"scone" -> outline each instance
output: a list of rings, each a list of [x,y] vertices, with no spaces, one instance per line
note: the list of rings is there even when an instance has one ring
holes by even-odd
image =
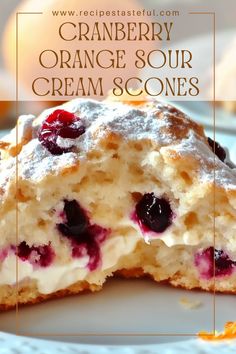
[[[21,116],[16,128],[0,142],[2,158],[0,168],[0,303],[3,310],[19,304],[33,303],[52,297],[74,294],[86,289],[95,290],[101,289],[106,279],[116,274],[133,277],[149,275],[156,281],[167,281],[173,285],[189,289],[200,288],[205,290],[236,293],[236,171],[225,164],[225,151],[205,136],[202,128],[174,107],[151,100],[143,101],[139,104],[106,101],[98,102],[88,99],[76,99],[61,106],[44,111],[39,117]]]

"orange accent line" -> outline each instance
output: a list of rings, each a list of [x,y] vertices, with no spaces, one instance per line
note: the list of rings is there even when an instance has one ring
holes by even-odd
[[[15,85],[16,115],[17,119],[19,115],[19,64],[18,55],[19,47],[18,43],[19,39],[19,15],[24,14],[42,14],[42,12],[28,12],[30,13],[24,12],[16,12],[15,22],[16,26],[15,38],[16,40],[16,70]],[[17,154],[15,159],[16,163],[16,174],[15,179],[16,183],[15,188],[16,186],[16,193],[15,197],[16,203],[16,246],[19,242],[19,236],[18,232],[19,228],[19,220],[18,197],[18,179],[19,175],[18,162],[18,154]],[[20,324],[19,315],[19,287],[18,264],[18,257],[16,257],[16,310],[15,314],[16,324],[16,335],[19,335]],[[16,145],[18,145],[18,124],[16,124]]]
[[[15,93],[16,97],[16,117],[18,118],[19,109],[18,104],[18,13],[16,13],[16,89],[15,87],[16,91]],[[16,334],[20,333],[19,332],[19,308],[18,297],[19,292],[18,271],[18,257],[16,257]],[[18,155],[16,155],[16,189],[15,193],[16,203],[16,246],[18,243],[18,238],[19,240],[18,233],[18,198],[17,194],[18,188]],[[16,145],[18,145],[18,126],[16,123]]]
[[[59,334],[51,333],[36,333],[38,334],[30,333],[20,333],[19,328],[19,317],[18,294],[18,259],[17,257],[16,266],[16,276],[17,292],[16,315],[16,334],[21,335],[27,336],[42,337],[56,337],[65,336],[69,337],[76,336],[90,336],[103,337],[108,336],[110,337],[115,336],[132,337],[130,336],[137,337],[143,336],[150,337],[194,337],[198,336],[201,338],[209,336],[212,338],[215,334],[215,285],[214,288],[214,298],[213,305],[214,309],[213,330],[214,334],[208,334],[205,332],[200,332],[199,334],[175,333],[87,333],[67,334],[63,333]],[[193,14],[202,15],[202,14],[213,15],[214,18],[213,23],[213,56],[214,60],[213,67],[213,109],[214,131],[214,143],[215,141],[215,12],[189,12],[189,14]],[[18,117],[19,108],[18,107],[18,36],[19,32],[18,27],[18,15],[33,14],[43,14],[43,12],[17,12],[16,15],[16,116]],[[18,201],[16,195],[16,240],[18,244]],[[16,154],[16,190],[18,190],[18,157]],[[18,128],[16,125],[16,143],[18,143]],[[215,216],[214,218],[214,223],[213,227],[214,235],[214,245],[215,243]],[[214,214],[215,215],[215,191],[214,194]],[[215,186],[215,165],[214,167],[214,188]],[[229,326],[230,322],[224,327]],[[215,275],[214,278],[215,281]]]
[[[21,335],[26,336],[45,337],[58,337],[62,336],[75,337],[79,336],[78,337],[82,336],[87,337],[93,337],[91,336],[98,337],[138,337],[142,336],[151,337],[163,337],[161,336],[170,337],[196,337],[199,335],[197,334],[189,334],[179,333],[181,334],[173,333],[131,333],[122,333],[124,332],[118,333],[92,333],[94,332],[88,333],[60,333],[62,334],[54,333],[50,333],[52,334],[46,333],[41,333],[33,334],[35,333],[22,332]]]
[[[189,14],[202,14],[200,15],[204,14],[211,15],[215,15],[215,12],[189,12]]]
[[[216,207],[215,209],[216,197],[216,190],[215,186],[216,182],[215,176],[216,164],[215,145],[216,129],[216,115],[215,108],[216,104],[215,89],[215,75],[216,57],[215,53],[216,49],[216,19],[215,12],[189,12],[189,14],[194,15],[213,15],[213,69],[213,100],[212,104],[213,108],[213,139],[214,143],[213,147],[214,155],[214,159],[213,180],[214,181],[213,188],[213,246],[215,251],[215,215]],[[213,266],[213,333],[216,333],[216,292],[215,288],[216,283],[215,270],[215,259],[214,257]]]
[[[17,15],[28,14],[43,14],[43,12],[17,12]]]
[[[214,168],[213,175],[214,173],[213,198],[213,206],[214,204],[213,211],[214,215],[213,216],[213,221],[214,241],[214,252],[215,250],[215,233],[216,235],[215,228],[216,202],[216,179],[215,181],[216,173],[216,160],[215,147],[216,129],[215,98],[215,66],[216,62],[215,57],[215,32],[216,28],[215,23],[215,13],[213,13],[213,130],[214,150]],[[215,265],[215,258],[214,256],[213,271],[214,276],[213,297],[213,329],[214,335],[216,332],[216,290],[215,284],[216,286]]]

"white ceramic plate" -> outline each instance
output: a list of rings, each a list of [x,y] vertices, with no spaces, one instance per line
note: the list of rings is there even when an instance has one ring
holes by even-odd
[[[187,350],[193,354],[213,353],[216,348],[216,344],[210,344],[194,338],[194,336],[167,336],[168,332],[177,335],[185,333],[190,335],[204,329],[210,331],[213,327],[213,294],[195,291],[189,292],[184,290],[156,284],[149,280],[127,280],[115,279],[109,281],[101,292],[54,300],[34,306],[20,308],[18,315],[18,326],[20,337],[13,337],[6,334],[6,332],[14,333],[16,329],[16,315],[14,311],[0,314],[0,328],[5,334],[0,335],[0,345],[3,339],[7,347],[17,348],[17,353],[26,353],[26,347],[38,349],[34,352],[46,353],[50,344],[35,338],[44,337],[55,340],[50,346],[52,354],[56,353],[56,349],[61,348],[59,353],[93,353],[96,345],[96,353],[113,353],[117,351],[122,354],[131,353],[154,353],[159,348],[162,353],[170,353],[170,349],[177,354]],[[236,297],[228,295],[216,295],[216,324],[218,329],[222,329],[225,322],[236,319]],[[185,297],[191,301],[199,301],[201,306],[192,310],[186,309],[180,304],[180,299]],[[233,352],[233,341],[229,344],[224,343],[223,348],[227,354]],[[28,337],[34,337],[34,341]]]

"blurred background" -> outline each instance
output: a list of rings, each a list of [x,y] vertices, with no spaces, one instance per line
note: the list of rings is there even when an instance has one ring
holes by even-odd
[[[228,136],[236,134],[236,93],[236,63],[235,59],[236,51],[236,26],[235,22],[236,4],[235,0],[134,0],[122,1],[115,4],[109,0],[100,0],[99,8],[133,9],[143,8],[147,9],[178,10],[181,14],[177,20],[180,24],[175,27],[174,37],[171,44],[172,48],[183,47],[191,47],[198,55],[199,69],[204,77],[204,85],[212,92],[211,82],[212,78],[212,55],[212,22],[202,16],[195,18],[186,15],[191,11],[214,11],[216,15],[216,50],[217,54],[216,81],[216,92],[218,104],[217,119],[219,130]],[[16,118],[15,89],[15,54],[12,48],[15,46],[15,15],[16,11],[42,10],[79,8],[84,9],[94,4],[94,0],[87,1],[83,0],[0,0],[0,41],[1,45],[0,60],[0,129],[10,129],[15,123]],[[33,43],[53,43],[54,37],[50,36],[51,28],[50,23],[46,21],[36,37],[37,19],[31,18],[31,31],[24,29],[22,22],[20,48],[24,48],[24,55],[21,55],[21,76],[20,80],[21,92],[24,92],[24,78],[29,76],[31,72],[35,72],[34,61],[31,57]],[[176,102],[180,107],[184,109],[195,119],[202,123],[208,129],[212,130],[212,105],[204,98],[201,103],[197,102]],[[28,113],[37,114],[43,109],[60,103],[59,98],[52,99],[47,97],[47,101],[19,100],[18,107],[19,114]],[[141,77],[146,77],[154,74],[149,70],[145,70],[136,74]],[[153,49],[153,43],[147,49]],[[163,44],[155,44],[161,48]],[[155,20],[149,17],[149,21]],[[24,96],[27,97],[27,90]]]

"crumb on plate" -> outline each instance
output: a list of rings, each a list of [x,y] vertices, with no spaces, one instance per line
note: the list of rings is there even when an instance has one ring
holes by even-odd
[[[179,300],[179,301],[182,306],[186,309],[194,309],[198,308],[202,306],[202,302],[198,300],[190,300],[189,298],[185,297],[184,297]]]

